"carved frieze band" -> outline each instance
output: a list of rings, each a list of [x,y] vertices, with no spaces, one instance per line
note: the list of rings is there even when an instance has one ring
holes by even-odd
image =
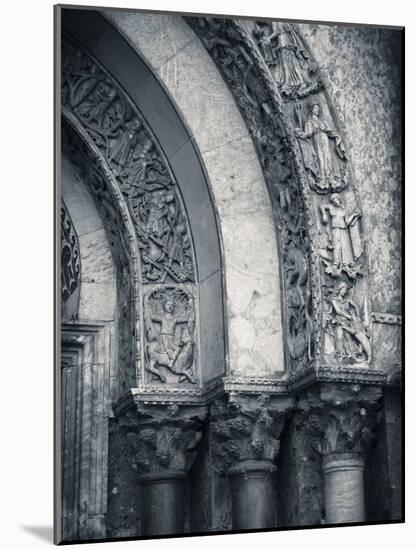
[[[282,256],[287,355],[291,374],[295,375],[308,370],[311,364],[340,367],[359,364],[369,366],[372,357],[369,289],[367,279],[367,253],[362,231],[362,212],[355,189],[353,173],[344,143],[332,114],[321,76],[297,25],[285,23],[251,22],[241,23],[226,18],[185,18],[199,36],[230,88],[256,145],[273,204]]]

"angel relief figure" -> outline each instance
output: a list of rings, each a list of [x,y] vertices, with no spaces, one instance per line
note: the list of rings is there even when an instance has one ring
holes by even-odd
[[[161,367],[176,375],[179,383],[187,381],[193,384],[197,383],[195,379],[194,368],[194,328],[195,322],[194,317],[193,298],[180,289],[169,289],[162,291],[156,291],[147,296],[146,305],[146,335],[147,339],[146,352],[146,370],[162,382],[166,382],[167,378]]]
[[[304,162],[309,178],[310,188],[319,193],[327,193],[338,192],[347,186],[346,162],[347,158],[342,139],[323,119],[320,103],[309,103],[307,107],[305,120],[303,122],[302,107],[299,103],[295,110],[300,127],[295,130],[295,134],[298,139]]]

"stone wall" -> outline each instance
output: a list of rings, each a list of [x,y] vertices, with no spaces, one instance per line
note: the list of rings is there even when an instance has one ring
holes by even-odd
[[[365,234],[369,245],[372,310],[400,314],[401,302],[401,194],[402,190],[401,155],[401,65],[401,37],[397,31],[375,28],[353,26],[301,24],[300,29],[308,42],[326,81],[329,94],[334,105],[342,132],[346,139],[357,182],[357,188],[362,204],[364,214]]]

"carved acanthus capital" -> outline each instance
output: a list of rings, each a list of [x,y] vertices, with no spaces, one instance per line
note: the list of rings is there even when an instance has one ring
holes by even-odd
[[[302,412],[306,412],[305,421],[315,434],[314,447],[321,453],[324,458],[346,455],[364,457],[369,448],[374,436],[374,429],[380,418],[380,411],[379,400],[382,394],[381,389],[376,387],[364,387],[356,384],[351,386],[345,385],[321,386],[318,393],[309,397],[306,408],[302,402]]]
[[[140,475],[147,474],[188,473],[195,459],[197,446],[202,437],[202,429],[206,415],[206,409],[199,407],[182,407],[178,405],[143,405],[139,404],[135,409],[127,411],[124,421],[128,451],[130,458],[131,467]]]
[[[217,470],[221,473],[226,473],[230,468],[247,461],[261,461],[268,462],[271,466],[277,458],[280,446],[279,440],[284,424],[285,418],[280,411],[273,410],[269,405],[269,397],[259,396],[261,397],[241,397],[227,404],[224,400],[218,400],[212,405],[210,425],[214,440],[213,447]]]

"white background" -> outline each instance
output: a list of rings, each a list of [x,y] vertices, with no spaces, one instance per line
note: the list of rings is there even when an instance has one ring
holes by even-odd
[[[53,0],[10,0],[1,6],[0,123],[1,192],[0,196],[1,282],[0,287],[1,341],[0,518],[0,546],[8,550],[51,546],[52,508],[52,431],[53,261],[52,251],[53,113]],[[408,281],[407,308],[408,356],[406,362],[407,410],[406,419],[406,461],[407,525],[375,526],[195,538],[115,543],[107,543],[104,548],[139,548],[149,550],[161,546],[166,550],[205,548],[234,549],[252,545],[265,549],[278,548],[336,549],[351,548],[414,548],[414,430],[412,424],[414,417],[414,357],[411,342],[415,333],[411,310],[414,305],[413,276],[414,195],[413,159],[414,155],[414,82],[413,65],[415,25],[410,2],[402,0],[377,1],[349,0],[292,0],[283,2],[260,0],[123,0],[78,2],[72,4],[188,11],[399,25],[406,25],[407,139],[407,233],[406,268]],[[103,547],[87,544],[84,549]]]

